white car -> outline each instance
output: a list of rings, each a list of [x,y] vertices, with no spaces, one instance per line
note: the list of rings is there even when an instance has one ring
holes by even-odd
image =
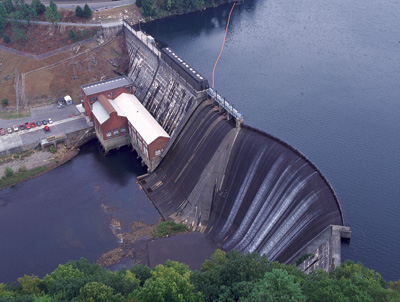
[[[52,124],[53,122],[51,118],[49,118],[48,121],[49,124]]]
[[[19,129],[17,125],[14,125],[13,128],[14,132],[20,131],[19,130]]]

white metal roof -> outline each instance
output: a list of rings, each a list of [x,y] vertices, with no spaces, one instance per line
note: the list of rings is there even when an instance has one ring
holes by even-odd
[[[96,101],[92,106],[92,112],[101,125],[102,124],[110,118],[110,116],[106,109],[104,108],[100,102],[101,101]]]
[[[166,132],[140,102],[134,95],[125,93],[120,94],[114,101],[125,114],[128,120],[132,125],[140,134],[147,145],[151,143],[159,137],[170,137]]]

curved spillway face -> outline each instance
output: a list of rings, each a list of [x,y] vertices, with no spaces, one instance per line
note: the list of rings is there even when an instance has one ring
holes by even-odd
[[[214,239],[222,243],[225,250],[235,249],[245,252],[257,251],[267,256],[269,260],[287,261],[327,227],[332,224],[343,225],[340,207],[329,185],[319,172],[308,160],[288,146],[262,132],[243,126],[234,145],[225,174],[224,181],[219,191],[215,196],[214,205],[208,227],[208,231]]]
[[[195,230],[204,231],[222,244],[225,250],[236,249],[245,252],[257,251],[266,255],[270,260],[287,261],[306,246],[319,234],[332,224],[343,225],[340,207],[332,190],[319,171],[303,156],[284,143],[260,131],[245,126],[238,130],[231,121],[227,121],[210,103],[204,102],[194,112],[157,169],[140,181],[145,191],[164,217],[184,222]]]

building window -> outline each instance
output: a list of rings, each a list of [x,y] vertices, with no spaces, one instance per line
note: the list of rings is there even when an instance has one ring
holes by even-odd
[[[120,130],[121,134],[125,134],[126,132],[126,128],[125,127],[121,127]]]
[[[108,130],[106,132],[106,136],[107,138],[111,138],[112,137],[111,132],[112,131]]]
[[[162,150],[156,150],[155,153],[156,156],[159,156],[160,155]]]
[[[144,150],[144,153],[147,158],[149,158],[148,153],[148,151],[146,150]]]
[[[113,131],[114,136],[118,136],[119,135],[119,131],[118,128],[115,128]]]
[[[112,96],[115,97],[116,93],[115,94],[115,90],[112,91]]]
[[[131,87],[126,87],[126,90],[129,94],[131,91]]]
[[[90,97],[89,99],[90,103],[94,103],[96,100],[96,98],[94,97]]]
[[[132,136],[135,143],[137,144],[137,138],[135,133],[132,133]]]
[[[107,95],[108,98],[112,97],[111,96],[110,92],[108,92]]]
[[[142,149],[142,144],[141,140],[138,140],[138,143],[139,149]]]

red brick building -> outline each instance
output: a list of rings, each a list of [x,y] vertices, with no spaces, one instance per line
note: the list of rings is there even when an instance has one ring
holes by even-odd
[[[131,79],[125,76],[121,76],[116,78],[97,82],[90,84],[82,86],[81,87],[83,94],[83,107],[84,105],[86,115],[91,118],[91,105],[95,103],[100,95],[104,95],[108,99],[114,99],[122,93],[133,93],[133,88]]]
[[[129,79],[125,77],[120,77],[113,80],[105,81],[82,86],[84,105],[86,113],[93,122],[97,138],[106,152],[122,146],[131,144],[141,158],[143,163],[147,165],[149,171],[154,170],[160,162],[162,152],[169,141],[170,137],[140,102],[132,93],[132,85]]]

